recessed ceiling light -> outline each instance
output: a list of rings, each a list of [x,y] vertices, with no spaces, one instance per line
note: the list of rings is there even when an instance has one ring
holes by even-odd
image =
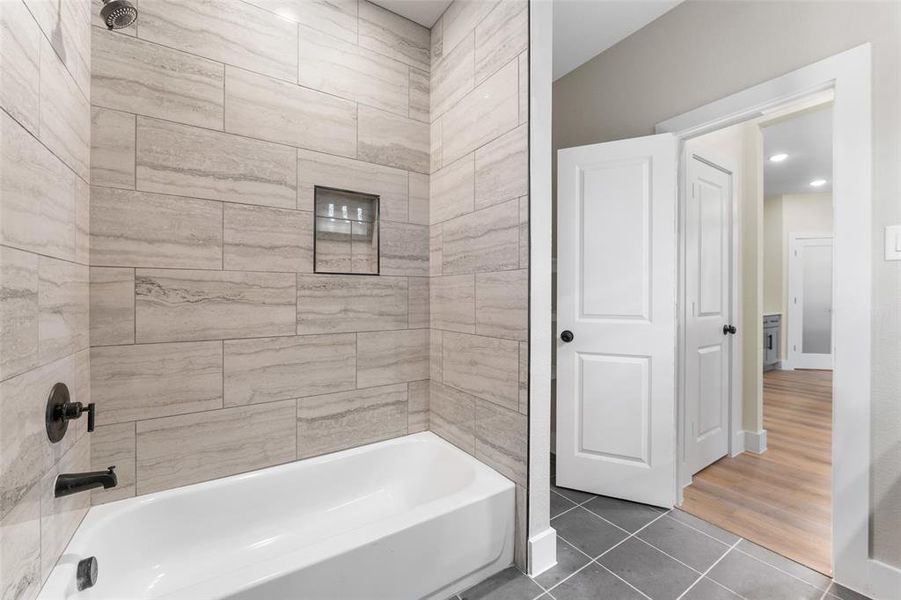
[[[824,179],[816,179],[811,181],[809,185],[813,187],[820,187],[826,184],[828,182]]]
[[[781,162],[787,159],[788,158],[788,154],[784,153],[778,153],[769,157],[770,162],[772,162],[776,163]]]

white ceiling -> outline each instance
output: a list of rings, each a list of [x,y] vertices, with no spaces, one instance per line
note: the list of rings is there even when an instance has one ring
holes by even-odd
[[[386,9],[402,16],[428,28],[431,28],[447,7],[451,4],[452,0],[371,0],[376,4]]]
[[[554,0],[553,51],[553,76],[556,80],[661,16],[679,4],[683,0]]]
[[[823,108],[803,113],[797,116],[763,128],[764,142],[764,191],[766,197],[787,194],[796,194],[832,191],[832,109],[830,104]],[[789,155],[787,159],[779,163],[770,162],[769,157],[778,153],[785,153]],[[824,178],[827,182],[824,186],[817,188],[810,186],[810,181]]]

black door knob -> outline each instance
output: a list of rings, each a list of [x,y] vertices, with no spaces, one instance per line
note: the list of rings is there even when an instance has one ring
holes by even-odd
[[[723,334],[725,335],[730,334],[734,334],[737,332],[737,328],[733,325],[729,324],[727,324],[723,326]]]
[[[572,342],[574,338],[574,334],[569,330],[564,330],[561,334],[561,340],[566,343]]]

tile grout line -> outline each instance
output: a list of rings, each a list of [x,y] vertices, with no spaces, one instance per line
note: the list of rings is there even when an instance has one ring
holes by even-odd
[[[820,592],[820,588],[813,584],[777,566],[763,560],[745,551],[740,548],[736,547],[736,551],[764,565],[772,568],[779,572],[792,578]],[[800,563],[795,563],[810,570],[816,574],[824,576],[820,573],[813,570]],[[826,592],[830,588],[833,582],[832,578],[830,577],[830,582],[826,587]],[[742,537],[736,545],[743,540],[749,543],[755,543]],[[773,552],[778,556],[794,563],[792,560]],[[772,551],[762,546],[760,547],[771,552]]]
[[[676,600],[681,600],[698,582],[705,578],[714,567],[718,564],[741,542],[741,538],[731,546],[712,564],[679,596]],[[730,589],[723,586],[726,590]],[[711,580],[718,584],[718,582]]]

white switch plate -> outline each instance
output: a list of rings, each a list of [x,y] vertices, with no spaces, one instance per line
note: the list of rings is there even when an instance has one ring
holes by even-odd
[[[895,225],[891,226],[887,226],[885,230],[885,261],[897,261],[901,260],[901,225]]]

